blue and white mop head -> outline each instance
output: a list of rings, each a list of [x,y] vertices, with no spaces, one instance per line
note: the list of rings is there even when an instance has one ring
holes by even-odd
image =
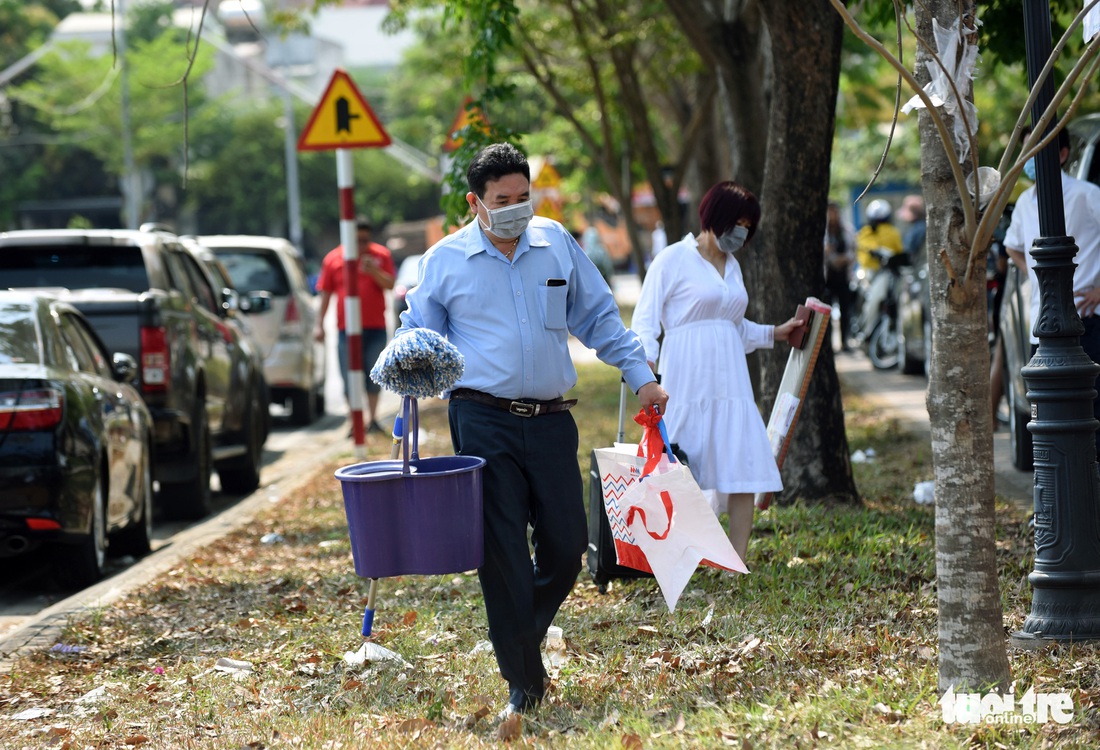
[[[399,395],[420,398],[431,398],[451,389],[464,372],[464,358],[457,348],[434,330],[423,328],[416,328],[411,331],[391,340],[382,352],[369,373],[372,380],[379,385]]]

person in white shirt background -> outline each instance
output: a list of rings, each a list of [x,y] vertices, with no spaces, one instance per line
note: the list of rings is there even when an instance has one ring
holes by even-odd
[[[1084,325],[1080,343],[1086,354],[1095,362],[1100,363],[1100,318],[1096,315],[1100,302],[1100,186],[1072,177],[1063,170],[1061,174],[1066,234],[1074,238],[1078,248],[1074,258],[1073,291],[1075,305]],[[1041,296],[1030,250],[1035,240],[1040,234],[1036,188],[1034,184],[1021,194],[1016,203],[1004,242],[1008,255],[1018,267],[1027,268],[1031,287],[1030,311],[1031,340],[1033,353],[1039,342],[1033,330],[1040,317]],[[1068,133],[1063,128],[1058,135],[1060,164],[1064,166],[1071,154]],[[1034,181],[1034,158],[1025,163],[1025,173]],[[1094,402],[1094,415],[1100,420],[1100,398]]]

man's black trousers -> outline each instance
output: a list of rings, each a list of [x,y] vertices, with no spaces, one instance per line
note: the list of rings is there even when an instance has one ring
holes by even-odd
[[[576,581],[587,545],[587,528],[583,500],[582,479],[577,458],[578,438],[576,423],[568,411],[527,418],[475,402],[453,400],[448,409],[453,446],[457,455],[481,456],[487,462],[483,470],[484,562],[479,572],[491,639],[502,676],[510,683],[510,703],[522,711],[542,699],[545,672],[541,658],[541,642],[556,613]],[[528,541],[528,525],[531,529],[532,556]]]

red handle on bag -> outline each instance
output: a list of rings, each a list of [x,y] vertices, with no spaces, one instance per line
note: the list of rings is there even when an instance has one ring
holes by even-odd
[[[651,413],[643,407],[634,418],[634,421],[643,427],[643,439],[639,444],[638,455],[648,458],[641,473],[643,477],[649,474],[655,468],[663,453],[667,453],[670,462],[676,462],[676,458],[671,450],[661,415],[656,406]]]

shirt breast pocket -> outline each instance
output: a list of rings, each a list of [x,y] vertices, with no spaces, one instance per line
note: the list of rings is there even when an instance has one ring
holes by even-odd
[[[548,329],[566,329],[567,286],[563,285],[554,286],[542,285],[540,289],[542,312],[544,326]]]

